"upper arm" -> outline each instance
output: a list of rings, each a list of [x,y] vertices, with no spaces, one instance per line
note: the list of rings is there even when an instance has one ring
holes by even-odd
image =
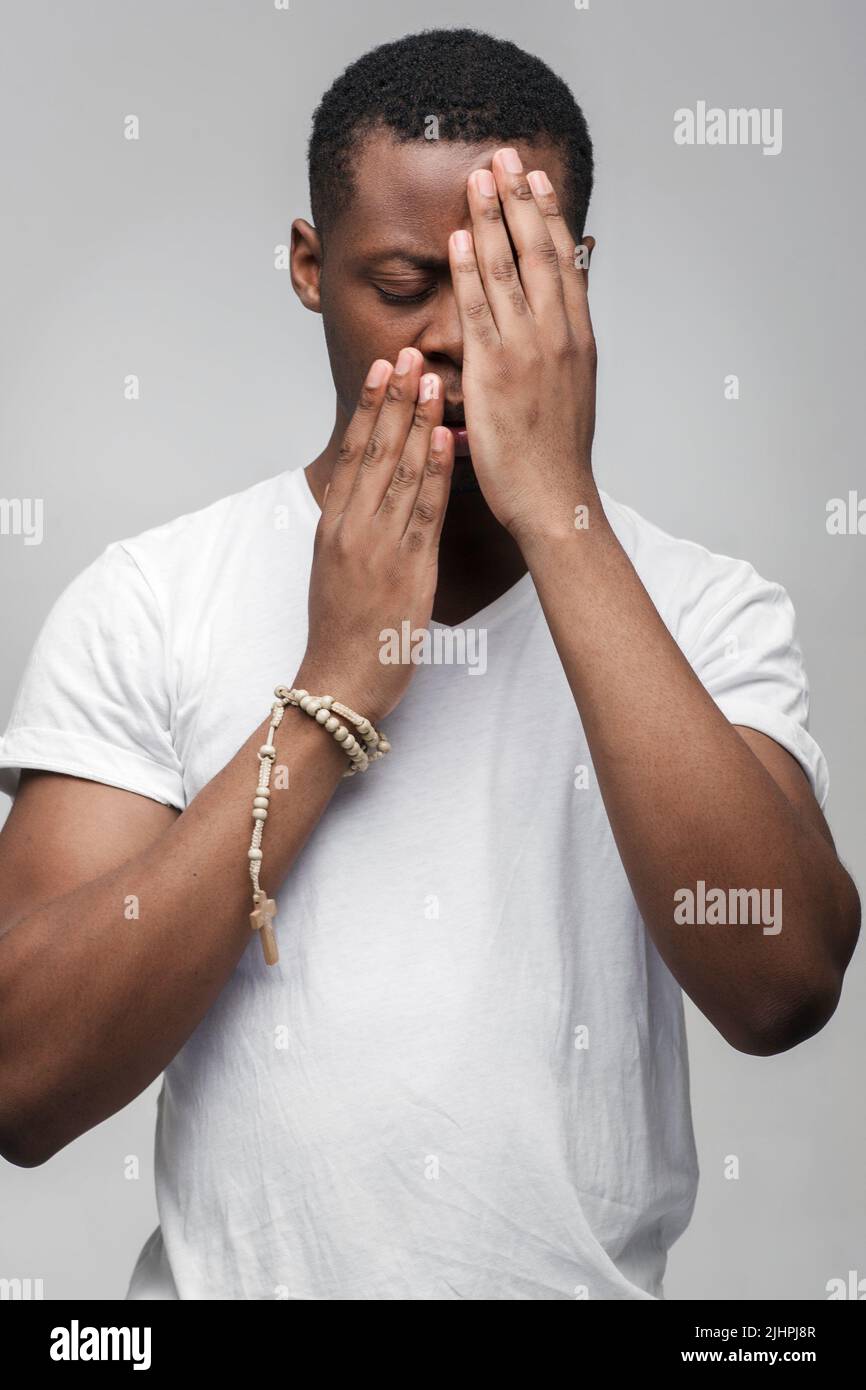
[[[0,935],[37,908],[91,882],[142,852],[175,821],[186,800],[182,766],[173,742],[176,673],[170,659],[163,602],[126,544],[114,542],[72,579],[54,603],[37,636],[17,691],[7,728],[0,740],[0,788],[15,799],[0,838]]]
[[[151,798],[91,780],[54,773],[25,770],[10,814],[0,833],[0,937],[25,915],[97,878],[145,850],[176,821],[180,811]]]

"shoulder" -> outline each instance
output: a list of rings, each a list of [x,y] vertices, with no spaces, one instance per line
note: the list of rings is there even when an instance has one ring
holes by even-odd
[[[154,582],[177,583],[212,577],[221,573],[226,563],[236,564],[241,556],[250,553],[248,547],[260,547],[279,530],[284,533],[309,518],[305,514],[315,505],[302,469],[282,472],[171,520],[114,542],[107,549],[125,554]]]
[[[123,622],[124,613],[152,608],[166,627],[196,624],[206,602],[211,609],[223,599],[229,605],[232,595],[245,584],[267,584],[276,566],[296,565],[303,568],[319,513],[302,468],[277,474],[170,520],[112,541],[69,583],[58,604],[89,604],[96,594],[105,624]]]

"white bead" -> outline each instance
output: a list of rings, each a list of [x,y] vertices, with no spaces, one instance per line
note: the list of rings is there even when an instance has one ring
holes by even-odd
[[[267,743],[261,746],[259,750],[259,756],[264,757],[274,757],[276,752],[275,745]]]
[[[269,799],[263,796],[258,795],[254,798],[253,807],[255,809],[262,809],[267,810],[269,805]]]
[[[263,821],[267,819],[268,813],[267,809],[254,807],[252,811],[252,816],[255,821]]]
[[[256,790],[256,796],[266,799],[269,799],[271,792],[269,786],[259,786]]]
[[[336,741],[342,744],[345,740],[349,738],[348,730],[344,726],[340,726],[334,734],[334,737]]]
[[[330,717],[326,708],[320,707],[315,714],[316,721],[322,725],[325,725]]]
[[[248,859],[255,861],[261,861],[263,857],[262,851],[260,849],[252,848],[248,852]]]
[[[334,696],[327,695],[321,698],[321,705],[329,710],[334,702]]]
[[[390,751],[391,747],[390,743],[385,738],[381,738],[378,746],[382,754],[384,754]]]
[[[327,717],[327,718],[324,724],[326,731],[333,734],[336,729],[339,728],[339,721],[335,716],[331,715]]]

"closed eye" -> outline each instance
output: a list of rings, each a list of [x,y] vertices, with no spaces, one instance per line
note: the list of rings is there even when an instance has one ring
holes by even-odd
[[[421,303],[431,296],[435,291],[436,287],[432,286],[419,293],[408,295],[396,294],[387,291],[378,286],[374,286],[383,301],[391,304],[408,305]]]

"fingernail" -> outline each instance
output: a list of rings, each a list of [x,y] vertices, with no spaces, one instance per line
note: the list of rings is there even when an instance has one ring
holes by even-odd
[[[513,148],[507,147],[500,152],[502,162],[507,172],[512,173],[518,173],[522,172],[523,166],[517,151]]]
[[[450,438],[450,432],[445,426],[436,426],[431,433],[431,450],[438,452],[444,452],[448,445]]]
[[[432,373],[426,374],[421,378],[419,394],[419,402],[423,403],[433,399],[439,399],[439,377]]]
[[[473,172],[472,178],[479,193],[485,196],[491,197],[496,195],[496,186],[494,177],[491,171],[486,169],[480,169]]]
[[[374,361],[368,373],[365,384],[372,389],[379,387],[384,381],[390,371],[390,363],[382,359]]]
[[[414,354],[411,349],[407,348],[401,349],[396,361],[395,371],[400,374],[404,374],[408,373],[412,366],[414,361]]]
[[[452,238],[455,250],[460,254],[464,254],[468,253],[471,247],[471,240],[469,232],[465,230],[459,230],[452,233]]]
[[[551,182],[544,171],[533,171],[528,174],[528,181],[533,193],[537,197],[549,196],[553,191]]]

